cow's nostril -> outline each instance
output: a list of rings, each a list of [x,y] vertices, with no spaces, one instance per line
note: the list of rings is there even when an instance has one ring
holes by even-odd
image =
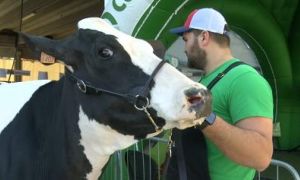
[[[191,88],[190,88],[184,91],[185,94],[187,98],[187,101],[191,104],[196,105],[194,104],[199,104],[203,103],[203,91],[206,91],[203,89],[201,89],[193,87]]]
[[[191,96],[193,97],[188,97],[188,102],[192,104],[195,104],[201,102],[202,98],[199,96]]]

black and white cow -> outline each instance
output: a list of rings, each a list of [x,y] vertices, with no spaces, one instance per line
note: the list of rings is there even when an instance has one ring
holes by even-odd
[[[210,104],[210,96],[205,87],[187,78],[170,65],[159,63],[163,61],[153,54],[153,48],[145,41],[131,37],[115,29],[103,20],[99,18],[85,18],[78,23],[79,30],[71,36],[63,40],[52,40],[38,36],[21,35],[26,43],[37,53],[45,52],[61,60],[66,66],[66,75],[58,81],[41,81],[6,84],[0,85],[0,180],[69,180],[84,179],[95,180],[101,175],[102,169],[107,162],[111,154],[118,150],[125,148],[141,139],[157,135],[162,129],[191,127],[197,121],[202,121]],[[12,97],[17,100],[12,101]]]

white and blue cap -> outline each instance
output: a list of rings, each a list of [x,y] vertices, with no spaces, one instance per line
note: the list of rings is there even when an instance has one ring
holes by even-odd
[[[226,32],[225,27],[227,23],[225,19],[221,13],[212,8],[204,8],[200,9],[197,9],[190,13],[184,24],[184,26],[171,29],[170,32],[178,35],[182,35],[186,32],[192,30],[190,29],[195,29],[207,31],[220,34],[225,34]]]

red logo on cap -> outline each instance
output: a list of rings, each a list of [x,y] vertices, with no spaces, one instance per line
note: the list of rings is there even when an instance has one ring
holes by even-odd
[[[199,9],[196,9],[190,13],[186,21],[185,22],[184,26],[187,30],[188,29],[190,28],[190,24],[194,15],[198,10]]]

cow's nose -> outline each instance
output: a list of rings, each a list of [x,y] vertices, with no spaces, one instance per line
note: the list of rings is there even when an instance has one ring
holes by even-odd
[[[203,100],[203,98],[205,98],[208,94],[209,96],[209,92],[206,90],[202,88],[191,87],[191,88],[185,90],[184,93],[187,98],[189,102],[193,104],[191,101],[195,101],[199,100],[198,101]]]
[[[211,103],[211,94],[208,90],[201,88],[192,87],[192,88],[187,89],[184,91],[185,97],[186,95],[187,100],[190,104],[192,109],[194,109],[196,112],[197,110],[197,117],[204,116],[210,113]]]
[[[200,91],[204,90],[199,88],[193,87],[190,88],[185,90],[184,92],[187,97],[190,97],[198,95],[200,92]]]

